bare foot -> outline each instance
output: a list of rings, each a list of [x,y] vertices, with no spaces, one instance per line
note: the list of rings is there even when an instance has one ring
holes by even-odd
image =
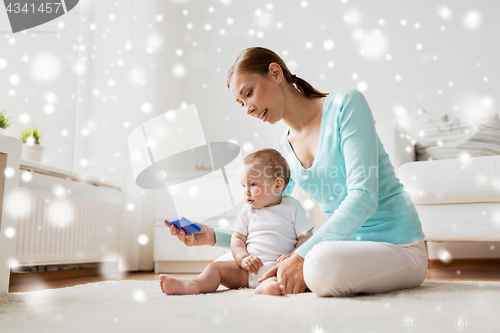
[[[263,281],[255,290],[255,294],[263,294],[270,295],[285,296],[286,294],[284,286],[280,285],[280,283],[275,279],[277,278],[270,278],[268,279]]]
[[[160,274],[160,283],[162,292],[168,295],[181,295],[198,294],[200,293],[199,288],[197,283],[191,280],[187,279],[181,279],[175,278],[171,276],[163,274]]]

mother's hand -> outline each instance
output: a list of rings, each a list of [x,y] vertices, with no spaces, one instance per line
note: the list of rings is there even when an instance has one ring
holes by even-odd
[[[274,266],[262,276],[259,280],[260,283],[264,280],[273,276],[277,276],[278,282],[285,287],[286,294],[295,294],[305,292],[306,286],[303,275],[303,265],[304,259],[297,254],[295,252],[292,256],[285,260]]]
[[[177,236],[180,241],[188,246],[215,245],[215,233],[212,228],[205,225],[201,223],[196,223],[200,228],[201,226],[201,231],[194,234],[190,234],[186,235],[183,229],[178,230],[176,226],[168,222],[166,219],[164,222],[166,226],[170,228],[170,232],[172,236]]]

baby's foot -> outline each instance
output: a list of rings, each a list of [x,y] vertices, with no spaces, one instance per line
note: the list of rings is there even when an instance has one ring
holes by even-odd
[[[191,280],[185,279],[178,279],[168,275],[160,274],[160,283],[162,292],[168,295],[181,295],[198,294],[200,293],[199,288],[197,283]]]
[[[281,296],[285,296],[286,294],[284,286],[283,286],[276,280],[270,279],[266,279],[268,280],[264,280],[255,290],[255,293],[258,294],[274,295]]]

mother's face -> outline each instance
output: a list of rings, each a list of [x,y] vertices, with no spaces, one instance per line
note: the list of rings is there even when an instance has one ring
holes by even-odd
[[[235,72],[232,77],[229,88],[237,103],[241,105],[246,111],[248,115],[255,117],[261,121],[267,122],[274,124],[282,119],[283,109],[282,104],[283,98],[282,91],[279,84],[282,80],[282,78],[271,73],[265,76],[257,74],[248,74]]]

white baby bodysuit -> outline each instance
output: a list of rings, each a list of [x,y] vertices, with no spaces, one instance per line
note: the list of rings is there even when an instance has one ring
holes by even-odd
[[[258,257],[263,261],[264,265],[259,268],[259,272],[256,274],[249,273],[249,287],[256,287],[258,284],[257,280],[270,268],[274,265],[279,257],[284,254],[288,254],[294,249],[298,237],[315,227],[307,215],[304,209],[295,198],[287,196],[283,196],[281,203],[273,206],[255,209],[246,203],[238,215],[235,221],[229,230],[232,232],[238,232],[248,237],[246,242],[248,255],[253,255]]]

